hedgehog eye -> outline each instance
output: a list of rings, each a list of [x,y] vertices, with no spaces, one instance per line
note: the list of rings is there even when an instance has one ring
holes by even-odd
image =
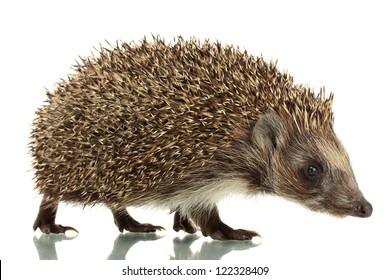
[[[307,164],[305,171],[304,169],[304,174],[306,178],[310,180],[314,180],[318,179],[321,174],[323,170],[321,165],[316,163],[312,163],[308,165]]]
[[[310,162],[303,166],[302,170],[301,168],[301,173],[304,180],[308,183],[308,187],[313,187],[313,183],[315,187],[320,181],[321,177],[321,176],[324,170],[322,165],[320,163],[316,162]]]
[[[311,161],[303,165],[299,171],[303,184],[308,190],[318,190],[321,184],[323,171],[323,167],[320,163]]]
[[[314,165],[310,165],[307,169],[307,175],[312,178],[313,178],[317,176],[319,172],[317,167]]]

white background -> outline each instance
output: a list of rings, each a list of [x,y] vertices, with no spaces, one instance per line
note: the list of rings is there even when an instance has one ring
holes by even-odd
[[[80,56],[84,57],[106,40],[110,42],[140,40],[144,35],[159,34],[168,41],[177,35],[216,39],[226,43],[237,45],[255,55],[263,54],[266,59],[277,59],[279,66],[294,75],[295,81],[318,89],[322,86],[335,93],[335,129],[349,152],[360,188],[375,208],[372,217],[365,219],[352,218],[338,219],[321,214],[315,214],[297,205],[278,198],[260,197],[255,199],[231,198],[221,203],[221,215],[230,226],[259,231],[263,237],[260,246],[219,255],[222,259],[204,265],[267,265],[272,269],[267,279],[390,279],[389,264],[389,171],[389,87],[390,75],[389,10],[387,1],[148,1],[99,1],[2,1],[0,5],[0,103],[1,140],[0,253],[5,279],[23,279],[20,277],[69,279],[73,275],[77,280],[81,275],[109,276],[113,279],[120,278],[121,268],[135,260],[153,267],[168,260],[180,251],[174,251],[175,237],[185,237],[172,231],[172,216],[166,211],[155,211],[142,209],[130,210],[136,219],[160,225],[167,229],[158,240],[136,243],[126,255],[127,262],[113,264],[102,261],[108,258],[118,234],[109,211],[101,207],[81,209],[61,204],[57,222],[76,227],[81,233],[77,238],[56,243],[55,255],[48,255],[64,261],[38,263],[39,255],[34,242],[50,242],[38,233],[33,233],[32,226],[41,198],[35,193],[27,146],[35,109],[45,101],[45,88],[52,90],[57,82],[71,72],[71,67]],[[216,243],[199,236],[185,256],[198,259],[211,250],[217,255],[226,248],[234,249],[237,245]],[[194,267],[201,262],[192,262]]]

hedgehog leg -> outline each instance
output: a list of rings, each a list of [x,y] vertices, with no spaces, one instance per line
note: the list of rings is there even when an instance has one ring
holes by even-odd
[[[140,223],[131,217],[125,208],[115,209],[110,208],[114,217],[114,221],[118,228],[120,232],[123,232],[123,230],[127,230],[131,232],[154,232],[157,230],[165,230],[163,227],[159,226],[155,226],[147,223],[143,224]]]
[[[217,207],[214,205],[211,210],[205,211],[201,211],[200,213],[196,213],[193,217],[196,222],[201,228],[202,234],[205,236],[209,236],[214,239],[219,240],[250,240],[256,236],[261,236],[257,232],[241,229],[234,229],[230,227],[221,221]]]
[[[197,229],[196,228],[190,220],[186,217],[182,217],[179,212],[180,211],[176,211],[174,217],[174,222],[173,229],[177,232],[181,230],[191,234],[196,233]]]
[[[39,212],[35,221],[33,225],[34,232],[38,227],[45,234],[55,233],[56,234],[60,233],[64,233],[68,230],[72,230],[78,233],[78,232],[75,228],[67,226],[63,226],[59,224],[55,224],[55,219],[58,207],[59,201],[56,199],[51,198],[44,194],[42,201],[40,205]]]

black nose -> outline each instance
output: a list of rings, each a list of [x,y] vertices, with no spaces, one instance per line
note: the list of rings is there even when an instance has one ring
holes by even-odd
[[[357,217],[361,217],[363,218],[370,217],[372,213],[373,209],[372,205],[368,202],[366,201],[357,202],[353,210],[353,215]]]

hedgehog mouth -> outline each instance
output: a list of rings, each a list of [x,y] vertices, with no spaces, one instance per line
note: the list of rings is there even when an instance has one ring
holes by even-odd
[[[351,215],[351,208],[349,208],[343,207],[333,206],[330,211],[333,215],[339,218],[344,218]]]

